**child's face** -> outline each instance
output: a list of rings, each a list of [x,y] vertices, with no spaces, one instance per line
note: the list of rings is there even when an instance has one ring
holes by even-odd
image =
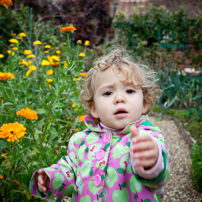
[[[110,68],[98,74],[96,81],[94,99],[94,106],[90,106],[90,111],[93,117],[100,119],[103,124],[109,127],[116,129],[122,129],[131,123],[137,120],[141,117],[142,113],[146,113],[147,109],[143,104],[143,94],[141,89],[137,89],[131,84],[121,81],[125,79],[124,74],[121,72],[117,74],[114,73],[112,68]],[[126,71],[129,67],[125,66]]]

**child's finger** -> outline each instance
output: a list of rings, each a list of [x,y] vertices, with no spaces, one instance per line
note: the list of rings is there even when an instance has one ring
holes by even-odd
[[[38,182],[38,187],[40,192],[46,192],[46,187],[44,186],[39,183]]]
[[[139,134],[135,126],[131,126],[130,129],[130,130],[132,137],[137,137]]]

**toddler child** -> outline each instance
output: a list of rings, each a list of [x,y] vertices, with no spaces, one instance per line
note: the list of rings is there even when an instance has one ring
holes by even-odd
[[[146,202],[157,202],[162,201],[164,189],[163,188],[169,177],[170,173],[169,167],[170,159],[169,153],[165,144],[165,139],[158,127],[154,127],[148,120],[147,114],[157,100],[159,89],[156,83],[155,72],[144,65],[138,65],[121,49],[115,49],[105,56],[99,59],[90,70],[85,78],[85,84],[80,96],[81,100],[88,109],[88,116],[85,117],[84,121],[87,127],[84,131],[76,133],[70,139],[67,152],[67,156],[63,156],[58,163],[46,168],[40,169],[34,173],[30,184],[31,194],[39,197],[48,198],[51,196],[72,196],[72,202],[98,202],[102,201],[111,202],[127,202],[131,201]]]

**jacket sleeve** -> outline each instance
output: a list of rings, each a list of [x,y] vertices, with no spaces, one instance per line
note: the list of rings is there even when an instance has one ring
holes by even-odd
[[[51,197],[52,196],[62,196],[67,195],[65,196],[72,195],[72,193],[74,188],[77,172],[78,163],[77,158],[77,150],[75,146],[74,145],[74,134],[70,139],[67,152],[67,156],[63,156],[58,162],[57,164],[54,164],[49,167],[43,169],[49,178],[50,180],[50,185],[48,191],[45,193],[40,192],[38,188],[38,170],[34,173],[32,177],[30,182],[30,186],[31,194],[38,197],[47,199]]]
[[[165,139],[160,130],[158,127],[153,127],[150,123],[148,124],[147,122],[147,126],[145,126],[141,129],[139,131],[141,134],[145,133],[152,136],[158,144],[159,150],[160,160],[159,158],[157,159],[162,161],[160,163],[159,161],[160,169],[158,167],[157,170],[158,171],[154,178],[150,177],[146,174],[150,174],[150,171],[144,171],[142,176],[140,176],[141,170],[140,172],[136,171],[135,170],[132,165],[132,170],[137,180],[145,185],[150,188],[159,188],[164,186],[168,180],[170,175],[170,165],[171,159],[169,153],[168,148],[166,144]],[[141,177],[146,175],[149,177]]]

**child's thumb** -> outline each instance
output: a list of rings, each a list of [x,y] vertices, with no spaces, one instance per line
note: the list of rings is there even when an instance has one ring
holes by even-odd
[[[130,130],[132,137],[135,137],[139,135],[139,134],[136,127],[135,126],[131,126],[130,129]]]

